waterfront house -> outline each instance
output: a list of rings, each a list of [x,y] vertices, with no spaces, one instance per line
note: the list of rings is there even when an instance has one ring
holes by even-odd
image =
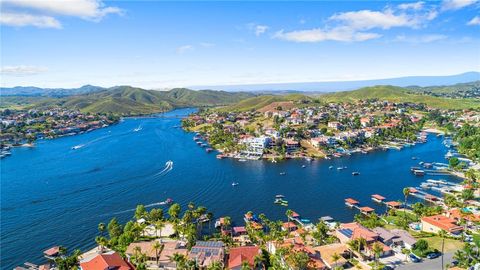
[[[135,270],[135,267],[131,264],[123,259],[117,252],[111,251],[110,252],[99,254],[93,257],[88,258],[80,261],[80,266],[81,270],[103,270],[107,269],[124,270]]]
[[[392,247],[403,247],[408,249],[412,249],[416,242],[416,239],[412,236],[406,231],[405,230],[397,229],[388,230],[384,228],[380,227],[377,227],[371,230],[379,235],[379,240],[386,245]]]
[[[190,260],[195,260],[197,263],[200,269],[205,269],[214,262],[218,262],[222,265],[224,265],[225,251],[225,246],[223,242],[219,241],[197,241],[196,245],[192,247],[188,256]]]
[[[341,243],[345,244],[352,240],[358,239],[362,238],[366,240],[367,244],[373,243],[378,240],[379,236],[374,232],[364,227],[360,224],[356,222],[350,223],[342,223],[339,228],[335,232],[335,236],[339,239]]]
[[[372,257],[377,256],[374,251],[373,249],[374,245],[379,245],[382,249],[382,250],[378,256],[380,257],[384,257],[388,256],[393,255],[393,251],[390,247],[379,241],[376,241],[372,243],[368,243],[365,247],[365,254]]]
[[[298,150],[300,146],[300,143],[297,141],[293,139],[286,139],[285,142],[286,150],[289,154],[290,153],[294,152]]]
[[[335,244],[331,244],[315,247],[314,246],[314,250],[318,252],[321,259],[328,268],[332,269],[338,267],[343,267],[347,262],[347,261],[344,256],[347,253],[348,249],[346,245],[341,243],[333,243]],[[337,261],[333,259],[333,258],[335,254],[339,256]]]
[[[139,249],[141,253],[145,254],[147,258],[147,265],[151,265],[153,269],[154,268],[171,269],[176,269],[176,263],[171,259],[174,254],[188,255],[188,251],[186,247],[186,243],[180,241],[174,240],[161,240],[145,241],[132,243],[128,246],[125,253],[129,261],[131,257],[135,255],[138,249]],[[157,242],[161,244],[160,248],[156,250],[153,245]],[[158,257],[158,263],[156,262]]]
[[[422,231],[434,233],[438,233],[442,230],[452,234],[456,234],[460,233],[463,229],[463,227],[459,226],[456,224],[456,220],[446,216],[442,215],[433,215],[435,216],[423,217],[421,220],[421,227]]]
[[[241,270],[244,262],[247,262],[251,270],[252,269],[257,269],[254,264],[255,262],[255,256],[261,254],[261,249],[257,246],[243,246],[241,247],[236,247],[230,248],[229,253],[228,265],[228,269],[235,270]]]

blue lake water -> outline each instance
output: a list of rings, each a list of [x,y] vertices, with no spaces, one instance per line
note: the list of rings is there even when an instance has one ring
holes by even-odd
[[[180,116],[190,113],[193,109],[183,109],[164,114],[162,118],[148,118],[128,119],[116,125],[81,135],[41,141],[32,149],[18,148],[13,151],[12,156],[1,160],[1,269],[9,269],[26,261],[40,262],[42,251],[54,245],[60,245],[85,250],[94,246],[94,240],[99,222],[108,222],[114,215],[124,222],[131,217],[137,204],[151,204],[160,202],[170,197],[184,206],[191,201],[205,206],[217,216],[228,215],[239,225],[244,213],[250,210],[259,213],[264,213],[272,219],[284,219],[286,208],[272,204],[275,194],[283,194],[289,202],[289,208],[312,220],[328,214],[340,221],[349,221],[358,212],[345,207],[344,198],[351,197],[379,210],[384,210],[370,199],[371,194],[378,193],[392,200],[402,199],[402,189],[406,186],[418,186],[423,179],[446,179],[452,181],[459,181],[451,176],[434,176],[416,177],[411,174],[409,168],[422,160],[428,162],[445,162],[444,156],[446,149],[442,144],[442,138],[431,135],[428,143],[401,150],[380,151],[366,155],[359,154],[344,158],[309,162],[298,160],[292,160],[275,164],[265,161],[239,162],[231,159],[217,160],[214,153],[208,154],[192,140],[193,134],[180,130]],[[171,171],[159,175],[168,160],[172,160],[174,164]],[[336,171],[337,166],[348,166],[346,170]],[[359,171],[361,176],[352,176],[351,171]],[[76,145],[85,145],[77,150],[70,149]],[[232,188],[232,181],[239,182],[238,186]],[[411,160],[414,155],[420,160]],[[134,132],[141,125],[141,131]],[[284,177],[278,174],[286,171]]]

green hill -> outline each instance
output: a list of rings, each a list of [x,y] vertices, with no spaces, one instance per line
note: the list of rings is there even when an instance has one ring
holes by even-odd
[[[458,99],[448,98],[417,94],[408,89],[394,86],[383,85],[379,86],[367,87],[356,90],[326,94],[319,96],[321,100],[328,102],[349,102],[362,99],[375,99],[386,100],[394,102],[405,102],[424,103],[432,107],[447,109],[457,109],[476,108],[480,107],[480,100],[476,99]]]
[[[300,94],[290,94],[288,95],[265,95],[257,96],[245,99],[235,104],[221,108],[219,109],[222,111],[244,111],[257,110],[266,106],[274,102],[291,101],[299,103],[303,101],[312,101],[313,99],[308,96]]]
[[[148,90],[127,86],[118,86],[97,92],[55,99],[51,99],[38,102],[32,105],[35,106],[46,107],[56,105],[68,108],[78,109],[84,112],[105,113],[112,113],[126,115],[133,115],[155,113],[181,107],[223,106],[234,103],[246,98],[254,96],[254,94],[244,93],[204,90],[196,91],[183,88],[173,89],[169,91],[160,91]]]

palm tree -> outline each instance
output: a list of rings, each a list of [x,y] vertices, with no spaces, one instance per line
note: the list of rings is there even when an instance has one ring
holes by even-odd
[[[165,225],[163,221],[162,220],[158,220],[154,222],[155,234],[156,237],[161,237],[162,235],[162,229],[164,226]],[[159,233],[159,235],[157,235],[157,231],[161,231]]]
[[[249,261],[242,261],[241,268],[241,270],[251,270],[251,268],[248,262]]]
[[[362,237],[361,237],[357,239],[358,243],[358,251],[360,254],[361,249],[365,247],[367,243],[366,239]]]
[[[159,263],[159,256],[163,248],[163,245],[158,241],[154,241],[153,246],[152,244],[152,248],[153,248],[155,252],[157,266]]]
[[[257,254],[254,258],[254,269],[258,269],[259,265],[263,270],[263,259],[262,254]]]
[[[354,257],[353,256],[353,251],[355,251],[359,250],[359,244],[360,244],[358,240],[354,239],[348,242],[347,243],[348,247],[349,245],[350,254],[350,258]]]
[[[293,211],[291,209],[287,209],[285,214],[287,217],[287,224],[288,232],[290,232],[290,220],[293,214]]]
[[[378,243],[374,243],[373,247],[372,248],[373,254],[374,252],[375,263],[377,268],[378,268],[378,264],[380,255],[383,251],[383,247],[379,244]]]
[[[447,232],[443,229],[439,231],[438,235],[442,238],[442,243],[441,258],[442,268],[440,269],[444,269],[444,246],[445,238],[447,234]]]
[[[334,253],[331,257],[331,258],[333,261],[336,268],[337,264],[337,263],[340,258],[340,257],[341,256],[336,253]]]
[[[405,226],[409,226],[407,225],[408,223],[406,210],[407,208],[407,200],[410,193],[410,189],[407,187],[403,189],[404,199],[405,197],[404,204],[404,214],[405,222]]]
[[[106,227],[105,223],[99,223],[98,225],[98,229],[100,233],[100,236],[103,236],[104,230],[105,232]]]

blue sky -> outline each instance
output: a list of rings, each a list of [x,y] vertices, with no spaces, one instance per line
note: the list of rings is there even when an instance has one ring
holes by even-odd
[[[179,87],[183,86],[347,80],[386,78],[413,75],[449,75],[480,69],[480,0],[419,1],[335,1],[297,2],[175,2],[156,1],[40,0],[0,0],[1,6],[1,86],[30,85],[44,87],[76,87],[86,84],[105,86],[128,85],[150,88]]]

